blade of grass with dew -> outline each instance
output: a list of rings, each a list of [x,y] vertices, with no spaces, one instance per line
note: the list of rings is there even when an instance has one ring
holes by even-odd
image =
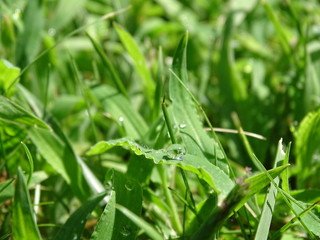
[[[273,211],[275,206],[277,195],[278,193],[276,187],[273,185],[271,185],[266,196],[259,222],[257,230],[255,236],[255,240],[264,240],[268,239],[269,231],[273,215]],[[282,139],[281,139],[278,144],[277,153],[276,158],[274,164],[274,168],[280,165],[281,165],[284,160],[286,155],[283,151]],[[274,180],[277,185],[278,185],[280,180],[277,176]]]
[[[26,183],[22,172],[20,168],[18,168],[18,176],[16,184],[15,191],[13,206],[13,219],[12,225],[13,237],[18,240],[29,239],[40,240],[41,238],[39,230],[37,227],[36,222],[33,211],[32,212],[30,197],[28,192]]]
[[[116,71],[116,70],[111,61],[108,57],[103,51],[102,47],[100,47],[96,41],[86,32],[87,37],[88,37],[92,44],[95,50],[99,56],[103,64],[109,71],[114,81],[115,85],[119,92],[123,94],[126,97],[128,97],[128,94],[126,89],[121,80],[119,75]]]
[[[147,101],[150,105],[151,106],[153,106],[153,96],[155,88],[155,83],[154,83],[149,69],[148,69],[146,61],[137,44],[131,35],[124,29],[119,25],[115,23],[114,22],[114,26],[123,44],[134,62],[136,70],[142,82],[143,87]]]
[[[13,64],[9,62],[4,59],[3,58],[0,62],[0,93],[6,92],[11,85],[12,84],[14,83],[15,79],[19,76],[20,70],[19,68],[14,66]]]
[[[157,240],[162,240],[163,238],[152,226],[140,217],[133,213],[128,209],[118,204],[117,203],[116,208],[127,217],[135,224],[143,230],[144,230],[147,235],[152,239]]]
[[[120,139],[107,141],[102,141],[93,146],[87,153],[87,155],[91,155],[100,154],[112,148],[117,146],[124,147],[129,147],[135,154],[144,156],[148,159],[152,159],[156,164],[159,163],[172,164],[177,166],[185,170],[193,172],[197,174],[200,178],[204,180],[219,193],[221,192],[221,197],[225,197],[232,188],[233,188],[234,184],[230,178],[220,169],[217,166],[213,165],[204,158],[199,157],[194,155],[182,153],[175,153],[175,150],[179,150],[181,147],[180,145],[176,144],[170,146],[166,149],[160,149],[156,150],[144,147],[135,142],[131,139],[127,138]]]
[[[135,214],[139,216],[141,215],[142,207],[142,189],[140,185],[136,180],[118,172],[114,171],[111,181],[113,185],[114,190],[116,193],[116,203],[121,205],[125,207]],[[115,224],[113,229],[112,240],[132,240],[136,239],[137,232],[138,230],[136,226],[133,222],[120,212],[116,210],[115,220]]]
[[[33,159],[31,154],[27,146],[22,142],[21,143],[26,153],[28,159],[29,167],[29,174],[27,182],[27,185],[31,184],[30,183],[30,179],[31,180],[34,169]]]
[[[103,199],[107,194],[107,191],[96,195],[86,202],[72,214],[61,228],[54,238],[54,240],[64,240],[77,239],[81,239],[81,235],[83,231],[86,221],[89,215],[94,209]]]
[[[46,129],[52,129],[46,123],[39,118],[34,115],[30,112],[24,109],[24,108],[10,100],[2,96],[0,96],[0,121],[3,121],[16,124],[20,124],[24,125]]]
[[[186,33],[182,38],[177,48],[174,56],[172,65],[173,71],[176,75],[176,77],[171,71],[171,75],[169,83],[169,94],[172,104],[167,108],[172,117],[174,126],[179,129],[179,133],[188,153],[206,159],[213,164],[218,166],[220,168],[228,175],[230,170],[227,161],[219,144],[209,137],[206,131],[204,130],[196,109],[187,91],[181,85],[177,78],[178,77],[186,85],[188,80],[187,74],[186,59],[186,53],[188,37]]]
[[[100,217],[98,222],[92,235],[90,239],[93,240],[99,240],[103,239],[106,240],[110,240],[112,239],[112,235],[115,222],[115,218],[116,210],[115,206],[116,202],[116,192],[112,190],[109,196],[109,200],[103,212]]]
[[[118,125],[124,128],[126,135],[135,139],[143,139],[148,130],[148,127],[146,123],[139,113],[133,108],[131,103],[122,94],[118,93],[118,91],[111,87],[106,85],[100,85],[92,89],[93,94],[98,100],[102,105],[106,112],[111,115],[113,119],[117,122]]]

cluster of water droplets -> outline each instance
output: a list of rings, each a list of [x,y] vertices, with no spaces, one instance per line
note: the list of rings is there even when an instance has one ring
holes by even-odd
[[[167,160],[174,160],[183,161],[184,157],[185,153],[186,155],[186,151],[185,149],[182,145],[178,144],[173,144],[167,148],[165,152],[164,157]]]

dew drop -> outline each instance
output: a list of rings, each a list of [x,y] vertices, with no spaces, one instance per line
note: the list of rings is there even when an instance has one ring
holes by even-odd
[[[122,236],[123,235],[125,237],[127,237],[131,235],[131,230],[129,226],[124,226],[121,230],[120,232]]]
[[[183,123],[181,123],[180,125],[179,123],[179,128],[182,129],[187,127],[187,124]]]
[[[21,16],[21,9],[15,9],[15,10],[12,17],[14,18],[12,19],[18,20]]]
[[[127,181],[125,185],[125,187],[128,191],[132,191],[134,189],[134,185],[133,182],[129,181]]]
[[[49,36],[54,36],[56,33],[56,29],[52,28],[49,28],[48,31]]]
[[[124,117],[119,117],[118,121],[119,120],[121,122],[125,121],[124,120]]]

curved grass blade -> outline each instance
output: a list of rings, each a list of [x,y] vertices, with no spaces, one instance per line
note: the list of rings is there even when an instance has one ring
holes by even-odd
[[[111,191],[110,198],[100,218],[92,235],[90,239],[93,240],[99,240],[103,239],[106,240],[110,240],[112,239],[112,235],[115,222],[115,218],[116,210],[115,206],[116,202],[116,193],[115,191]]]
[[[185,153],[182,146],[177,144],[174,144],[165,149],[156,150],[144,147],[140,145],[134,141],[128,138],[124,138],[120,139],[107,141],[102,141],[98,143],[89,150],[87,154],[90,155],[100,154],[116,146],[124,147],[128,147],[137,155],[143,155],[148,159],[152,159],[156,164],[161,163],[169,164],[173,164],[185,170],[193,172],[199,176],[199,178],[204,180],[219,193],[221,193],[221,198],[224,198],[228,193],[233,188],[234,184],[230,178],[220,169],[216,166],[212,164],[204,158]]]
[[[31,154],[27,146],[22,142],[21,143],[26,153],[28,159],[29,165],[29,174],[27,182],[27,186],[28,185],[30,184],[30,180],[31,180],[34,169],[33,159]]]
[[[17,104],[7,98],[0,96],[0,121],[4,121],[16,124],[20,124],[35,127],[46,129],[52,129],[46,123],[39,118],[34,115],[26,110],[24,108]]]
[[[10,179],[0,183],[0,207],[4,201],[5,202],[8,199],[13,197],[14,193],[14,185],[12,184],[14,181],[14,179]]]
[[[116,208],[132,221],[134,223],[139,227],[144,230],[147,235],[152,239],[157,240],[162,240],[163,238],[151,225],[135,214],[126,208],[122,206],[117,204],[116,207]]]
[[[18,176],[15,191],[13,207],[13,223],[12,227],[13,235],[14,239],[18,240],[31,239],[36,240],[41,238],[39,230],[37,227],[33,212],[31,207],[31,203],[26,183],[24,177],[20,168],[18,168]]]
[[[88,216],[94,209],[103,199],[107,194],[107,192],[103,192],[103,193],[98,194],[85,203],[73,213],[62,227],[55,237],[54,240],[68,240],[72,239],[74,240],[81,239],[81,236]]]

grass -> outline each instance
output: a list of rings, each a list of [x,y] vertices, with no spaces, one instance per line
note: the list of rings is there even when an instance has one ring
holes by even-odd
[[[319,141],[320,137],[320,85],[318,32],[320,5],[317,1],[258,1],[209,1],[201,0],[111,1],[89,0],[73,1],[5,0],[0,3],[0,239],[198,239],[320,239]]]

